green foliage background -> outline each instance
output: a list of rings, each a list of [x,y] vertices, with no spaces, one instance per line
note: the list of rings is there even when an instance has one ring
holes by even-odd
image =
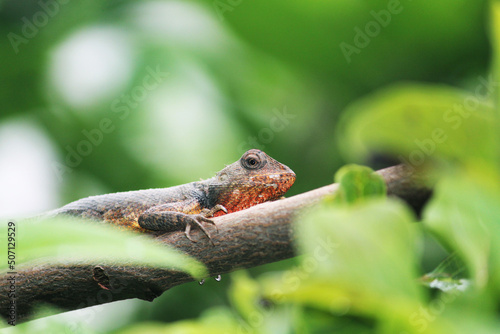
[[[42,1],[4,1],[0,8],[1,103],[0,126],[26,121],[48,137],[57,159],[51,165],[58,186],[59,205],[92,194],[174,185],[208,177],[240,156],[244,149],[256,146],[292,168],[298,176],[290,196],[331,182],[335,171],[346,163],[359,162],[377,169],[402,159],[432,175],[437,190],[419,218],[402,203],[385,197],[385,188],[367,168],[347,166],[335,176],[342,186],[341,194],[302,216],[296,226],[301,257],[223,276],[222,282],[208,281],[202,286],[186,284],[166,293],[152,304],[136,301],[101,307],[71,318],[46,318],[9,330],[63,332],[235,333],[375,333],[497,333],[499,328],[497,308],[500,288],[499,197],[498,47],[500,39],[500,5],[495,1],[462,0],[340,1],[169,1],[147,2],[127,1]],[[99,48],[78,50],[82,57],[72,58],[62,51],[76,41],[97,39],[102,36],[122,47],[124,64],[115,76],[123,79],[87,96],[85,76],[73,76],[68,57],[77,68],[107,57]],[[84,132],[103,127],[103,119],[109,120],[100,142],[73,167],[66,168],[68,154],[87,139]],[[155,69],[164,74],[146,95],[117,111]],[[452,252],[459,263],[457,272],[441,261]],[[42,18],[40,11],[51,17],[46,22],[27,29],[27,23]],[[79,101],[64,89],[72,85],[81,89],[70,93],[88,97]]]

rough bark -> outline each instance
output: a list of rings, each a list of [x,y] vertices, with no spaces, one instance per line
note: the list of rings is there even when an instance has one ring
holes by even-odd
[[[299,211],[316,203],[325,196],[334,193],[339,187],[333,184],[282,200],[260,204],[249,209],[214,218],[219,233],[213,233],[214,246],[197,230],[192,230],[192,236],[199,242],[191,243],[182,232],[169,233],[156,237],[162,242],[171,245],[196,258],[206,265],[211,275],[223,274],[241,268],[248,268],[289,258],[294,256],[293,237],[291,222]],[[16,312],[17,322],[29,319],[36,305],[47,304],[66,310],[73,310],[124,299],[135,298],[151,301],[172,287],[193,280],[189,275],[173,270],[133,266],[105,266],[98,263],[91,265],[52,265],[48,263],[18,271],[16,278]],[[386,181],[389,194],[402,198],[418,211],[429,196],[430,191],[422,185],[422,180],[406,167],[400,165],[377,171]],[[0,314],[4,319],[8,319],[10,300],[5,292],[9,289],[8,275],[4,275],[0,280]]]

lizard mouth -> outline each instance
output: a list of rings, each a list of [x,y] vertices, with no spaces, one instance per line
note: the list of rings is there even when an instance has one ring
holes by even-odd
[[[280,180],[286,180],[291,179],[295,180],[296,176],[295,173],[291,172],[292,173],[277,173],[263,174],[259,176],[261,176],[269,178],[271,180],[275,180],[279,181]]]
[[[263,179],[267,179],[270,181],[274,181],[274,183],[278,183],[282,180],[291,180],[295,181],[296,177],[295,173],[291,172],[287,172],[285,173],[264,173],[252,176],[251,178],[254,180]]]
[[[252,177],[252,181],[256,183],[264,185],[266,187],[271,187],[275,189],[274,191],[277,197],[282,195],[287,192],[290,187],[292,186],[295,181],[296,177],[295,173],[291,172],[285,173],[275,173],[263,174],[257,175]]]
[[[295,173],[291,172],[292,173],[287,173],[279,175],[278,180],[280,181],[277,183],[281,183],[284,188],[284,192],[286,192],[294,183],[296,179],[296,177]]]

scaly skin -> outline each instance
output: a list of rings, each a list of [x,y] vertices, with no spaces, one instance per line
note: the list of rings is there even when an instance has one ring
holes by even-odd
[[[186,235],[191,241],[189,233],[192,225],[199,226],[210,240],[210,235],[201,222],[214,223],[206,217],[214,217],[248,208],[257,204],[278,199],[283,196],[293,184],[295,180],[295,174],[291,169],[275,160],[260,150],[253,149],[248,151],[236,162],[224,168],[212,178],[205,180],[167,188],[134,191],[94,196],[78,200],[50,213],[52,215],[67,215],[78,216],[111,223],[129,229],[145,232],[159,231],[166,232],[185,229]]]

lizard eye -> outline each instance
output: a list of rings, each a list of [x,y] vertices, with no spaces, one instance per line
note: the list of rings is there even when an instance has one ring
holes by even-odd
[[[258,154],[251,152],[253,153],[249,153],[245,154],[241,159],[241,162],[242,166],[248,169],[256,169],[262,166],[263,163],[263,159]]]

